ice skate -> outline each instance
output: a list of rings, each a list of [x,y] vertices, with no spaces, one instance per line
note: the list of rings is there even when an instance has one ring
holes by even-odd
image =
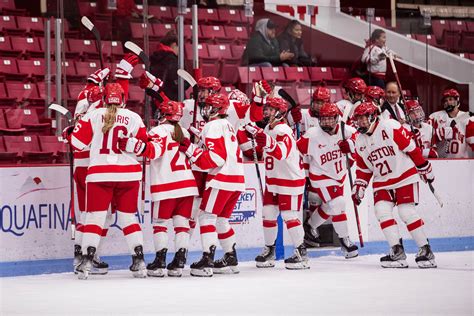
[[[156,256],[153,262],[148,264],[146,268],[147,268],[147,275],[151,277],[164,277],[165,273],[164,269],[166,268],[166,258],[167,248],[163,248],[163,249],[157,252],[156,251]]]
[[[339,238],[339,239],[341,246],[341,250],[343,253],[346,259],[349,259],[354,258],[358,256],[358,247],[354,244],[352,242],[349,237],[345,237],[343,238]]]
[[[88,277],[92,268],[94,256],[96,251],[96,247],[89,246],[87,249],[87,254],[82,256],[82,260],[77,269],[78,274],[78,278],[82,280],[86,280]]]
[[[145,278],[146,276],[146,267],[144,259],[143,248],[142,246],[136,246],[134,250],[136,255],[132,255],[132,263],[130,267],[129,268],[135,278]]]
[[[191,264],[191,270],[190,274],[193,276],[200,277],[213,277],[214,257],[216,248],[217,247],[213,245],[209,248],[209,252],[203,252],[202,258],[197,262]]]
[[[77,274],[77,268],[80,264],[82,260],[82,250],[80,245],[74,245],[74,254],[73,265],[74,273]]]
[[[318,247],[321,245],[321,241],[317,228],[314,228],[307,222],[303,224],[304,232],[304,243],[306,247]]]
[[[293,256],[290,257],[284,260],[286,269],[292,270],[309,269],[309,265],[308,260],[306,247],[302,243],[301,245],[296,248],[295,248]]]
[[[235,243],[233,246],[233,250],[224,254],[223,258],[220,259],[215,261],[214,264],[213,273],[218,274],[235,274],[239,273],[239,271],[237,267],[238,263],[237,255],[236,252],[235,247]]]
[[[389,254],[381,258],[380,257],[381,266],[384,268],[408,268],[408,265],[406,259],[407,258],[402,244],[395,244],[391,249]]]
[[[105,262],[101,261],[100,257],[97,254],[94,256],[92,268],[90,274],[95,275],[104,275],[108,273],[108,271],[109,265]]]
[[[429,244],[428,244],[421,247],[420,248],[416,256],[415,260],[419,268],[425,269],[426,268],[437,268],[437,265],[435,261],[435,257],[433,253]]]
[[[167,270],[168,276],[173,277],[181,277],[182,275],[182,271],[185,265],[187,257],[187,249],[183,248],[180,248],[175,254],[174,258],[173,258],[172,262],[167,265]]]
[[[265,246],[261,254],[259,255],[255,258],[257,268],[270,268],[275,266],[275,261],[276,257],[275,252],[275,245],[270,245],[272,246]]]

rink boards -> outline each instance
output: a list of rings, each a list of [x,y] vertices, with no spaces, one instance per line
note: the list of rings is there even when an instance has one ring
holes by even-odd
[[[69,201],[69,170],[67,166],[30,166],[22,167],[0,168],[1,183],[0,198],[0,262],[7,262],[70,258],[72,250]],[[474,160],[433,160],[432,164],[436,174],[435,186],[444,201],[444,208],[440,208],[425,184],[420,184],[420,203],[418,210],[425,223],[427,235],[431,238],[445,238],[474,236],[473,216],[474,212]],[[238,201],[231,219],[237,238],[239,249],[262,247],[264,243],[261,222],[261,199],[254,164],[246,163],[245,168],[247,188]],[[385,240],[373,213],[373,204],[372,192],[368,189],[364,202],[359,209],[364,240],[368,243]],[[114,222],[101,250],[102,255],[118,255],[127,253],[127,248],[119,226]],[[144,215],[137,214],[145,235],[145,250],[149,253],[153,252],[150,197],[147,189]],[[358,240],[350,193],[347,185],[345,192],[350,234],[354,241]],[[195,232],[191,244],[190,251],[200,250],[199,234]],[[406,228],[402,227],[401,232],[404,238],[409,239]],[[285,232],[284,239],[285,246],[290,244]],[[263,163],[259,169],[264,174]]]

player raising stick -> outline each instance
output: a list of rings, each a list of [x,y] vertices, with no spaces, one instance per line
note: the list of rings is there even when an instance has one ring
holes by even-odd
[[[356,157],[357,167],[352,196],[355,203],[359,205],[370,180],[373,176],[374,203],[375,213],[382,230],[391,248],[390,254],[379,259],[383,268],[407,268],[406,256],[396,221],[393,215],[393,209],[396,204],[398,208],[399,215],[419,248],[415,260],[420,268],[435,268],[436,264],[434,255],[423,230],[423,221],[415,210],[415,206],[418,202],[418,186],[419,176],[426,182],[434,182],[434,176],[430,162],[423,158],[421,151],[406,134],[406,130],[397,121],[390,119],[380,119],[378,109],[372,102],[365,102],[355,108],[353,120],[361,134],[356,138]]]

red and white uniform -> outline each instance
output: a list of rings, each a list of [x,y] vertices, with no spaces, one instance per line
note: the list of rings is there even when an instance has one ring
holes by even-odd
[[[310,216],[309,223],[312,227],[317,228],[332,216],[332,220],[334,228],[340,238],[348,237],[347,217],[345,211],[344,188],[343,186],[347,172],[346,155],[341,152],[338,144],[342,139],[340,125],[337,125],[335,134],[331,135],[323,130],[318,126],[311,128],[298,140],[297,145],[301,153],[306,157],[309,164],[309,177],[311,184],[310,193],[310,200],[317,209]],[[351,126],[344,125],[345,131],[344,136],[351,139],[350,141],[354,141],[356,132]]]
[[[422,121],[420,128],[413,127],[406,123],[402,126],[407,130],[417,146],[421,149],[424,158],[437,158],[436,145],[436,139],[435,132],[432,126]]]
[[[103,119],[107,110],[106,108],[101,108],[86,114],[78,123],[72,135],[71,142],[73,147],[78,150],[82,150],[90,146],[90,162],[86,182],[121,181],[137,181],[142,179],[141,166],[134,154],[124,153],[118,149],[118,139],[122,137],[135,137],[143,141],[148,139],[145,127],[142,120],[139,115],[127,109],[121,108],[117,109],[116,121],[112,129],[106,134],[102,134]]]
[[[439,157],[450,158],[469,158],[473,153],[467,140],[466,135],[467,127],[470,119],[469,112],[459,111],[456,117],[451,118],[446,111],[442,110],[432,113],[429,117],[431,123],[436,132],[438,143],[438,151]],[[453,121],[455,124],[455,133],[449,133],[443,129],[445,128],[450,128]],[[449,138],[447,134],[453,134],[449,136]]]
[[[356,159],[357,167],[355,185],[360,181],[368,183],[373,175],[373,182],[375,213],[381,228],[390,246],[398,244],[401,237],[398,228],[397,223],[393,216],[393,207],[397,204],[400,217],[407,226],[408,230],[419,247],[427,244],[428,242],[422,228],[424,224],[420,216],[416,213],[415,206],[418,201],[418,185],[419,177],[415,165],[420,166],[426,163],[421,151],[409,137],[406,130],[396,120],[389,119],[377,121],[372,134],[360,134],[356,140]]]
[[[267,126],[264,130],[265,133],[277,141],[274,150],[264,152],[264,159],[266,171],[266,189],[268,192],[287,195],[299,195],[304,193],[305,177],[304,172],[300,164],[300,157],[293,134],[293,130],[286,124],[282,122],[273,127]]]
[[[468,143],[471,148],[472,152],[474,153],[474,116],[471,116],[468,123],[466,127],[466,139],[467,145]],[[474,157],[474,155],[471,156]]]

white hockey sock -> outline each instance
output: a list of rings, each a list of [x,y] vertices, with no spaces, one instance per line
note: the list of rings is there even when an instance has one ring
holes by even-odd
[[[277,220],[278,215],[279,211],[276,205],[264,205],[262,213],[263,217],[264,239],[267,246],[274,245],[276,240],[278,231]]]
[[[333,215],[332,220],[333,225],[334,229],[340,238],[343,238],[349,236],[348,230],[347,219],[346,213],[344,213],[337,215]]]
[[[189,219],[182,216],[176,215],[178,216],[173,216],[173,222],[175,234],[175,250],[177,251],[182,248],[188,249],[189,245],[190,236],[189,231]]]
[[[103,226],[104,226],[106,219],[107,212],[105,211],[88,212],[84,217],[85,220],[83,228],[82,245],[82,251],[84,255],[87,254],[87,248],[91,246],[97,249],[101,238]]]
[[[81,246],[82,244],[83,233],[85,216],[84,217],[85,212],[81,212],[79,211],[76,215],[76,230],[74,244],[77,245]]]
[[[281,213],[282,217],[285,222],[288,232],[292,240],[295,247],[296,247],[300,246],[303,242],[304,238],[304,231],[298,216],[298,212],[296,211],[282,211]]]
[[[397,206],[398,208],[400,217],[404,222],[407,226],[407,228],[418,247],[424,246],[429,243],[424,232],[423,228],[424,222],[416,212],[414,204],[402,204]]]
[[[392,213],[394,204],[392,202],[384,201],[379,201],[374,205],[375,210],[375,214],[380,224],[380,226],[390,246],[391,247],[399,243],[400,238],[401,238],[397,224],[394,218]]]
[[[213,214],[201,211],[199,215],[199,221],[201,238],[202,246],[204,252],[209,252],[209,248],[212,246],[217,246],[218,240],[216,229],[216,224],[217,216]]]
[[[317,228],[320,226],[330,218],[330,215],[326,214],[321,208],[320,206],[316,207],[316,208],[311,215],[311,216],[308,221],[308,222],[313,229]]]
[[[140,226],[136,217],[134,213],[125,213],[118,210],[118,221],[121,228],[122,226],[122,231],[125,237],[131,254],[134,255],[135,253],[134,249],[138,246],[143,246],[143,234]]]
[[[159,219],[154,223],[153,228],[153,240],[156,253],[164,248],[168,248],[168,239],[167,224],[167,220],[163,219]]]
[[[218,236],[219,241],[222,248],[225,253],[230,252],[233,250],[233,246],[236,242],[235,234],[234,231],[230,225],[228,219],[223,217],[219,217],[218,216],[216,225]]]

